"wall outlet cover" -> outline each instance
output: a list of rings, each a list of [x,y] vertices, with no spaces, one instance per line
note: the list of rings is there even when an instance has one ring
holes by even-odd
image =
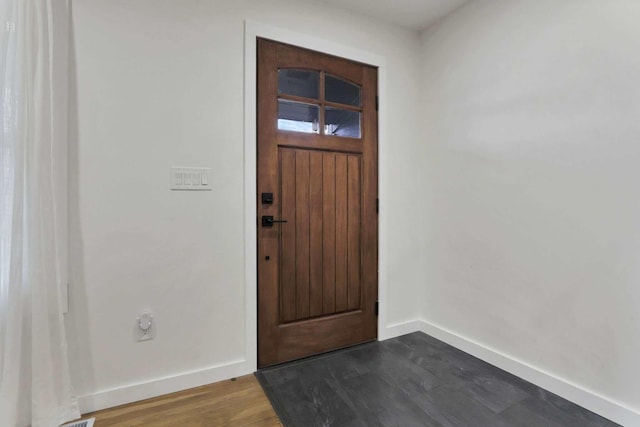
[[[144,313],[137,317],[135,332],[135,337],[137,341],[146,341],[151,340],[155,338],[156,325],[152,313]]]

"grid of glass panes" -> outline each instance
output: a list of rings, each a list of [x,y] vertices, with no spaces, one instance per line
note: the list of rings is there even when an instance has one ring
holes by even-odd
[[[360,86],[339,77],[331,75],[321,71],[298,69],[279,69],[278,74],[278,130],[289,131],[354,138],[361,138],[362,102],[362,91]]]

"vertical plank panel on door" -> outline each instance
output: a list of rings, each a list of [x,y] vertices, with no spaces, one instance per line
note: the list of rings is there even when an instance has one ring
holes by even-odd
[[[361,262],[360,249],[361,229],[361,187],[360,156],[348,156],[348,176],[347,180],[348,192],[348,257],[348,309],[358,309],[361,305],[361,282],[360,278]]]
[[[310,244],[310,302],[309,313],[311,317],[322,315],[323,311],[323,217],[323,154],[320,152],[310,152],[309,166],[310,170],[309,176],[310,180],[310,236],[309,240]]]
[[[343,154],[337,154],[335,159],[336,163],[336,171],[335,175],[336,189],[336,278],[335,282],[336,302],[336,312],[346,311],[348,306],[347,295],[348,284],[347,269],[348,229],[347,214],[348,202],[347,195],[347,156]]]
[[[296,179],[296,219],[295,223],[296,235],[296,285],[297,319],[304,319],[309,317],[309,299],[310,291],[309,286],[310,266],[309,217],[310,213],[309,204],[309,152],[302,150],[296,150],[296,164],[295,169]]]
[[[336,203],[335,180],[335,154],[331,153],[323,153],[323,261],[323,314],[330,314],[335,312],[335,293],[336,271]]]
[[[295,231],[296,217],[295,207],[296,201],[296,189],[295,172],[296,166],[295,151],[287,149],[280,149],[281,218],[288,220],[288,223],[274,226],[281,228],[281,253],[280,260],[281,264],[280,287],[279,297],[280,301],[281,318],[283,322],[288,322],[296,319],[296,235]]]

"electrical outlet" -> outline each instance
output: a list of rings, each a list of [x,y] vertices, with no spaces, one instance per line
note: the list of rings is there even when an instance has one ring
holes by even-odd
[[[156,326],[152,313],[144,313],[137,317],[136,326],[136,337],[137,341],[144,341],[151,340],[155,338]]]

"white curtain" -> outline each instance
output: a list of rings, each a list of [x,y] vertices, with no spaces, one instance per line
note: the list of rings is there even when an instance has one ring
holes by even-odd
[[[62,279],[65,273],[66,248],[60,247],[66,240],[59,235],[60,214],[66,214],[65,200],[60,200],[61,189],[56,187],[60,156],[66,149],[66,141],[59,130],[60,110],[67,107],[58,99],[67,99],[56,92],[56,82],[60,80],[57,53],[60,47],[65,54],[68,41],[60,38],[66,31],[56,31],[55,25],[60,25],[55,8],[68,7],[65,0],[0,0],[0,320],[0,427],[18,426],[51,427],[79,417],[78,406],[71,389],[62,308]]]

